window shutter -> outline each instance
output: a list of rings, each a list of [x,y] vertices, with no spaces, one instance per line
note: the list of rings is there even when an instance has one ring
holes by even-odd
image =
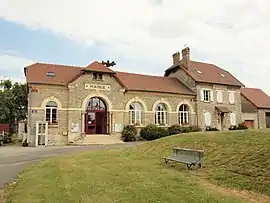
[[[217,101],[218,103],[222,103],[223,101],[223,95],[221,91],[217,91]]]
[[[204,115],[205,119],[205,125],[207,126],[211,126],[211,114],[208,112],[207,111]]]
[[[230,122],[232,126],[235,126],[236,124],[236,114],[235,113],[231,113],[230,116]]]
[[[213,103],[214,99],[213,90],[211,90],[210,93],[210,99]]]
[[[204,92],[205,91],[201,90],[201,95],[200,93],[201,101],[204,101]]]
[[[235,99],[234,92],[229,92],[229,100],[230,104],[234,104],[235,103]]]

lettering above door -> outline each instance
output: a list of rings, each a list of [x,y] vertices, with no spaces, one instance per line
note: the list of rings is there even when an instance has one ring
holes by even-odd
[[[96,84],[85,84],[85,89],[97,90],[110,91],[111,89],[110,85],[106,85]]]

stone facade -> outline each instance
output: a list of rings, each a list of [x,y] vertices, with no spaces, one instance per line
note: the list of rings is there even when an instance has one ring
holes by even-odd
[[[168,77],[175,77],[179,79],[183,83],[195,92],[197,96],[196,99],[196,111],[198,115],[197,122],[200,127],[204,128],[205,124],[205,120],[204,115],[205,112],[209,112],[212,116],[211,117],[211,126],[216,127],[222,130],[228,129],[231,125],[230,114],[228,113],[224,114],[224,119],[220,126],[218,123],[218,117],[217,112],[215,106],[221,105],[227,107],[231,112],[236,114],[236,124],[242,122],[241,97],[240,87],[225,85],[220,85],[209,83],[201,83],[197,82],[192,78],[183,70],[179,68],[170,73]],[[210,90],[212,95],[211,94],[212,99],[208,102],[202,101],[201,96],[201,91],[204,89]],[[229,95],[230,91],[234,93],[235,102],[232,104],[230,104],[229,99]],[[222,102],[219,103],[217,100],[217,93],[218,91],[222,92],[222,98],[223,96]]]
[[[85,132],[85,113],[89,99],[93,97],[100,97],[106,104],[107,108],[110,113],[110,134],[120,133],[115,131],[115,125],[118,124],[124,125],[129,124],[130,115],[129,110],[129,105],[133,102],[139,102],[143,108],[142,125],[137,127],[140,128],[146,125],[155,123],[155,109],[158,104],[161,103],[165,104],[167,111],[167,126],[179,123],[178,122],[178,110],[181,104],[186,104],[189,108],[189,125],[196,125],[197,121],[195,96],[153,92],[131,91],[125,91],[124,89],[114,76],[107,74],[103,74],[103,80],[94,80],[91,74],[83,74],[72,82],[67,86],[32,84],[29,95],[29,114],[28,126],[30,134],[35,135],[36,130],[35,121],[45,121],[45,110],[47,102],[54,101],[57,103],[57,124],[52,125],[48,125],[48,145],[56,145],[67,144],[82,136]],[[85,87],[89,84],[106,85],[110,87],[110,90],[92,90]],[[78,124],[79,127],[77,132],[71,132],[72,124]],[[34,143],[34,139],[30,142]]]

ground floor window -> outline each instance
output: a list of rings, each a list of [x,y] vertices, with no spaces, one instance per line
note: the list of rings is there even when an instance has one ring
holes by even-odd
[[[167,117],[167,109],[165,104],[161,103],[157,105],[155,113],[155,123],[158,125],[164,125],[168,124],[167,119],[168,115]]]
[[[142,108],[141,104],[137,102],[133,102],[130,106],[129,112],[130,116],[130,124],[135,125],[141,125],[142,123]]]
[[[178,121],[180,125],[185,125],[189,124],[190,120],[189,115],[190,115],[189,111],[189,107],[187,105],[183,104],[182,104],[179,109],[178,117]]]

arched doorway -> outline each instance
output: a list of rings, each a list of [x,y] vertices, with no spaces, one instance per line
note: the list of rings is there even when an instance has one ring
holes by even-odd
[[[101,98],[97,97],[93,97],[88,101],[85,115],[85,133],[88,134],[109,134],[109,113],[107,110],[107,106],[106,104]]]

